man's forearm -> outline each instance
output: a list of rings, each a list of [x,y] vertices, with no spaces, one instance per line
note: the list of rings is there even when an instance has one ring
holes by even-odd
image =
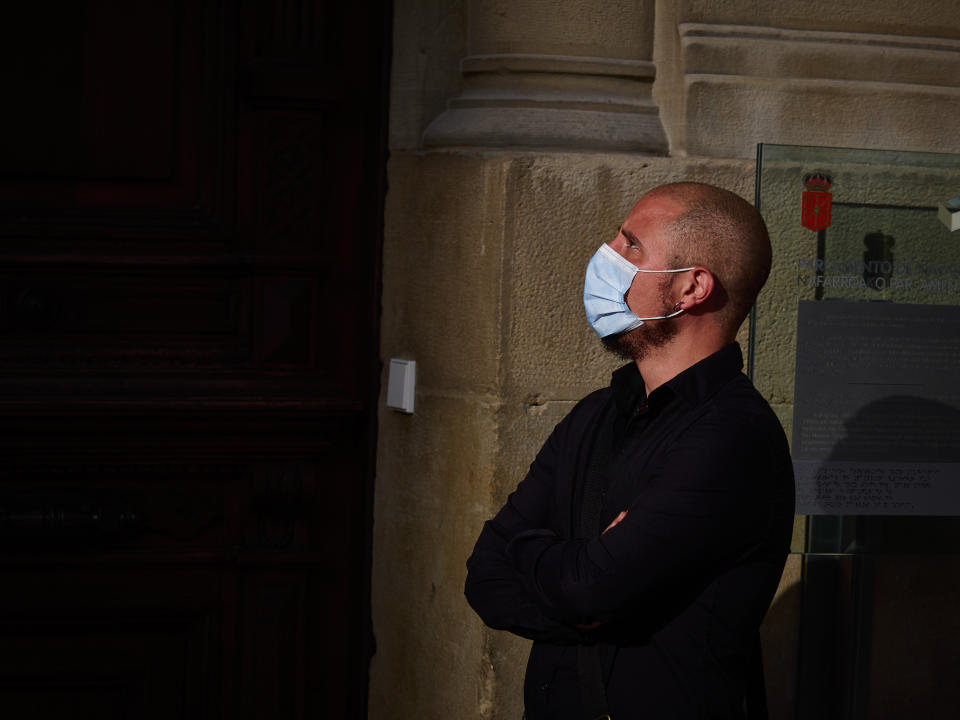
[[[496,527],[488,523],[478,541],[473,553],[467,563],[468,571],[465,587],[465,594],[470,605],[487,625],[496,629],[506,630],[530,639],[574,643],[583,639],[576,627],[545,615],[536,599],[523,584],[503,553],[506,543],[499,535]]]

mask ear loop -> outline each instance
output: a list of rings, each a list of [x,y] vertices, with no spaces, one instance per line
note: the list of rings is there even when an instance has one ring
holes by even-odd
[[[679,315],[685,311],[682,308],[678,309],[682,302],[683,301],[678,301],[675,306],[673,312],[667,315],[661,316],[638,318],[641,321],[645,321],[665,319],[670,319]]]

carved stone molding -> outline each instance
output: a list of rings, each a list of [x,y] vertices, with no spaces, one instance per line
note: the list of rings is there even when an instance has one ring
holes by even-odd
[[[680,23],[679,28],[686,72],[903,83],[930,85],[954,86],[960,67],[960,39],[834,31],[796,30],[769,27],[692,23]]]
[[[682,51],[685,145],[688,155],[752,158],[757,142],[955,152],[960,150],[954,122],[960,109],[960,91],[955,84],[960,68],[960,40],[942,38],[834,31],[792,30],[782,28],[683,22],[678,26]]]
[[[534,54],[471,55],[462,61],[463,89],[460,95],[449,102],[448,109],[427,128],[424,138],[426,146],[516,146],[630,150],[659,154],[666,153],[667,143],[651,93],[656,68],[650,61]]]

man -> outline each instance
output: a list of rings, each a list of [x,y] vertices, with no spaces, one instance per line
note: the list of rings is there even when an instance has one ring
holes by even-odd
[[[465,595],[487,625],[533,639],[524,690],[526,720],[567,719],[743,718],[759,663],[758,628],[778,584],[790,543],[794,496],[792,467],[784,434],[773,412],[742,373],[742,354],[734,338],[770,271],[771,249],[765,225],[755,209],[733,193],[704,184],[680,183],[660,187],[645,195],[629,213],[615,238],[601,247],[588,265],[583,298],[588,320],[606,346],[633,361],[614,372],[610,387],[588,395],[560,422],[503,508],[484,527],[469,561]]]

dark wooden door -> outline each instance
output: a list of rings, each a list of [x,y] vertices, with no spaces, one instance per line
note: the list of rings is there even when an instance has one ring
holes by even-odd
[[[370,644],[368,589],[376,396],[380,248],[389,8],[382,2],[343,3],[303,0],[77,0],[3,4],[0,16],[0,548],[0,718],[364,718]]]

